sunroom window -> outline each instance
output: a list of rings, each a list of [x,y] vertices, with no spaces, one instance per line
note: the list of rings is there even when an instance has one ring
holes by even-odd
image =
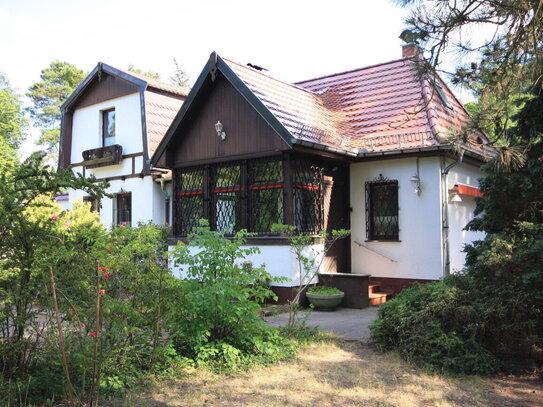
[[[174,236],[187,236],[202,218],[208,219],[213,229],[230,234],[242,229],[261,235],[270,235],[273,223],[286,223],[289,218],[301,233],[312,234],[318,233],[323,228],[323,168],[316,163],[306,159],[292,159],[286,172],[282,155],[226,163],[204,165],[197,167],[176,169],[174,173],[175,184],[174,221]],[[289,208],[289,214],[285,213],[285,208]]]

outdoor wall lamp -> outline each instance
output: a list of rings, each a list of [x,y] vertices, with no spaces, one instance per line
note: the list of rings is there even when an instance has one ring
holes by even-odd
[[[449,201],[455,203],[462,202],[462,200],[461,196],[460,196],[457,188],[456,187],[449,190]]]
[[[421,189],[421,185],[419,173],[419,161],[417,158],[416,163],[416,173],[410,179],[410,181],[415,193],[420,196]]]
[[[218,137],[223,141],[226,139],[226,134],[223,130],[223,125],[219,120],[215,125],[215,129],[217,132]]]
[[[410,181],[414,190],[414,192],[418,195],[420,194],[421,190],[420,183],[420,179],[418,175],[416,174],[411,177]]]

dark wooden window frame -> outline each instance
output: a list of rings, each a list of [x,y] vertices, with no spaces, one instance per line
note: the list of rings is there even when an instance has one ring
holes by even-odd
[[[225,192],[234,194],[239,201],[236,220],[237,230],[246,229],[261,236],[273,236],[274,234],[267,230],[271,220],[257,226],[253,216],[258,216],[259,210],[255,210],[255,202],[266,200],[256,192],[273,191],[267,194],[273,202],[263,202],[275,213],[270,217],[277,218],[280,223],[297,224],[300,233],[315,235],[324,228],[323,215],[323,166],[314,160],[283,155],[209,164],[193,167],[178,168],[174,170],[174,194],[172,224],[174,236],[182,237],[187,235],[195,224],[195,217],[201,213],[205,219],[209,219],[212,228],[216,228],[216,206],[217,194]],[[282,179],[267,179],[263,182],[255,179],[253,172],[257,161],[281,163]],[[214,178],[218,168],[225,168],[239,165],[239,185],[217,186]],[[184,174],[188,180],[191,173],[197,173],[203,177],[197,184],[181,186]],[[302,192],[305,196],[301,204],[296,202]],[[299,206],[310,203],[310,208]],[[280,191],[281,200],[275,192]],[[303,175],[299,168],[305,168]]]
[[[132,223],[132,196],[131,192],[122,192],[124,193],[119,193],[115,195],[116,202],[114,223],[117,225],[123,225],[130,226]],[[128,202],[128,209],[122,206]],[[129,216],[125,216],[127,211]]]
[[[109,113],[114,112],[115,112],[115,108],[108,108],[110,109],[101,110],[102,128],[102,145],[103,147],[107,147],[106,142],[106,137],[109,133],[108,126],[109,128],[109,121],[108,117]],[[115,117],[115,121],[116,123],[116,119]]]
[[[399,241],[399,216],[398,193],[398,180],[391,180],[380,175],[376,179],[366,182],[365,187],[366,234],[369,241]],[[377,200],[375,195],[380,188],[387,188],[385,194],[388,201],[382,202]],[[377,221],[379,215],[387,219]],[[388,213],[383,216],[383,212]],[[378,232],[385,230],[387,232]]]

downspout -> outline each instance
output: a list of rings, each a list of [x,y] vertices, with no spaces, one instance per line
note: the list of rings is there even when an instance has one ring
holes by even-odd
[[[443,248],[442,246],[443,254],[443,277],[450,275],[450,258],[449,235],[449,219],[448,212],[449,206],[448,201],[447,176],[450,170],[454,167],[460,164],[463,160],[465,150],[461,149],[457,160],[451,164],[445,167],[445,157],[441,162],[441,179],[442,213],[442,236]]]

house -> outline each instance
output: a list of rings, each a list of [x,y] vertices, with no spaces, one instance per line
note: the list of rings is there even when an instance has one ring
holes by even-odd
[[[113,194],[114,198],[104,198],[101,203],[91,196],[85,196],[82,191],[69,190],[67,194],[56,199],[68,210],[77,198],[91,202],[93,210],[98,210],[106,227],[121,224],[135,225],[139,222],[169,223],[171,210],[171,177],[169,171],[152,167],[149,160],[186,97],[190,89],[171,85],[136,73],[124,71],[100,62],[79,86],[62,106],[62,124],[59,159],[59,168],[72,167],[74,172],[87,176],[94,175],[99,181],[106,180],[111,184],[107,192]]]
[[[291,281],[272,287],[284,299],[290,297],[299,280],[297,263],[285,238],[271,233],[271,225],[278,222],[295,225],[300,233],[313,235],[321,230],[352,229],[350,239],[338,242],[328,254],[321,271],[347,277],[344,287],[367,287],[369,274],[383,286],[395,292],[415,281],[437,280],[463,267],[462,246],[482,236],[462,229],[473,216],[478,189],[479,167],[492,152],[484,133],[470,133],[460,145],[450,142],[451,136],[468,122],[468,113],[442,80],[422,76],[417,69],[418,47],[408,43],[403,48],[402,59],[291,84],[276,79],[254,66],[241,65],[213,53],[152,157],[151,166],[172,170],[173,176],[173,240],[184,238],[200,218],[207,218],[214,229],[229,233],[244,228],[257,235],[247,243],[260,248],[261,253],[251,258],[256,264],[264,263],[271,275],[288,277]],[[318,249],[321,242],[315,238],[314,247]],[[357,277],[366,277],[361,286]]]

